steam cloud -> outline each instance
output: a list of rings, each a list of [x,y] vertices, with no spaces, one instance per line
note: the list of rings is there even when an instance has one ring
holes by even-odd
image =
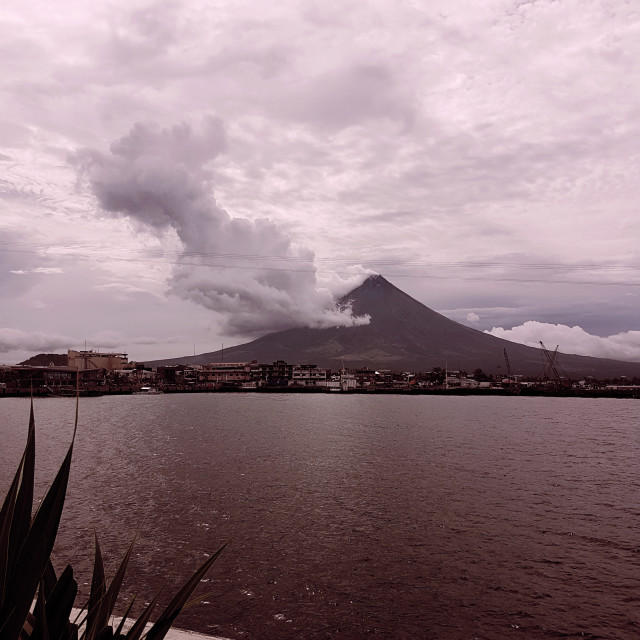
[[[198,131],[186,123],[163,129],[137,123],[128,134],[111,144],[109,153],[87,148],[78,152],[71,159],[80,175],[85,176],[102,209],[115,216],[125,216],[159,232],[174,229],[183,245],[183,251],[170,280],[170,292],[224,315],[223,330],[232,335],[252,335],[299,326],[322,327],[367,324],[370,318],[353,316],[350,309],[338,309],[329,290],[318,285],[313,252],[304,247],[294,246],[288,236],[268,219],[233,218],[217,205],[213,196],[212,175],[205,165],[223,151],[226,143],[223,125],[217,117],[206,117]]]

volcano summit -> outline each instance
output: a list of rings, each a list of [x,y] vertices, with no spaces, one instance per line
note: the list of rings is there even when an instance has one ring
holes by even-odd
[[[503,362],[503,351],[507,349],[513,373],[536,376],[543,373],[544,354],[542,350],[504,340],[452,321],[415,300],[379,275],[373,275],[338,302],[343,305],[351,304],[354,315],[371,317],[368,325],[319,329],[296,328],[268,334],[251,342],[219,351],[148,363],[154,366],[182,363],[187,364],[204,364],[222,361],[251,361],[269,362],[284,360],[290,363],[311,363],[336,370],[343,365],[350,368],[366,367],[413,371],[428,371],[435,367],[472,371],[477,368],[493,373]],[[640,376],[640,363],[618,361],[577,355],[559,354],[558,361],[562,368],[574,378],[589,376],[600,378],[620,376]]]

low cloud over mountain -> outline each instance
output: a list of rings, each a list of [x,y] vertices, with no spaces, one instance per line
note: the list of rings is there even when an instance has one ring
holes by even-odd
[[[567,353],[622,360],[635,361],[640,361],[640,331],[629,331],[606,337],[602,337],[590,334],[579,326],[570,327],[566,325],[545,323],[534,321],[528,321],[509,330],[501,327],[495,327],[485,333],[507,340],[539,348],[539,342],[543,341],[549,349],[560,345],[563,352]]]

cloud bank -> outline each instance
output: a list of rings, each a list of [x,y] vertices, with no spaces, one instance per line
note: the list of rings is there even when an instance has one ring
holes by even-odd
[[[629,361],[640,361],[640,331],[629,331],[605,337],[596,336],[588,333],[579,326],[570,327],[566,325],[543,323],[535,321],[528,321],[520,325],[507,330],[501,327],[495,327],[484,332],[500,338],[534,347],[540,347],[539,341],[544,342],[547,348],[552,349],[558,344],[561,353],[573,354]]]
[[[294,245],[290,239],[276,224],[265,218],[233,218],[216,203],[213,194],[213,174],[208,164],[225,151],[226,139],[222,123],[217,117],[206,117],[198,129],[186,123],[163,129],[138,123],[128,134],[112,143],[108,153],[88,148],[75,153],[70,160],[86,180],[104,212],[116,216],[125,216],[135,224],[152,230],[158,234],[174,230],[182,244],[182,251],[174,266],[169,285],[171,293],[223,315],[224,331],[233,335],[252,335],[299,326],[322,327],[366,324],[369,318],[354,317],[349,309],[336,309],[331,291],[318,285],[313,252],[303,246]]]
[[[9,353],[15,351],[36,352],[46,352],[65,351],[70,348],[77,348],[86,343],[88,349],[122,349],[126,344],[145,345],[177,343],[178,338],[174,336],[162,339],[148,336],[128,337],[121,333],[112,331],[105,331],[92,335],[85,341],[73,337],[57,334],[51,334],[40,332],[29,332],[7,327],[0,327],[0,353]]]
[[[31,352],[44,352],[55,351],[61,349],[65,349],[77,342],[73,339],[59,334],[48,334],[40,332],[29,333],[21,330],[9,328],[0,328],[0,353],[6,353],[17,350],[23,350]]]

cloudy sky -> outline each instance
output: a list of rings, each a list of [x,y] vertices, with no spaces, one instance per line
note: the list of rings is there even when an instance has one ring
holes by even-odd
[[[332,296],[344,294],[374,271],[447,317],[502,337],[534,345],[541,339],[562,351],[640,360],[640,215],[640,7],[632,0],[459,0],[283,1],[276,3],[217,0],[84,2],[60,0],[48,12],[35,0],[7,0],[0,9],[0,362],[15,362],[36,353],[84,347],[126,351],[137,361],[209,351],[285,327],[349,325],[364,321],[332,306]]]

